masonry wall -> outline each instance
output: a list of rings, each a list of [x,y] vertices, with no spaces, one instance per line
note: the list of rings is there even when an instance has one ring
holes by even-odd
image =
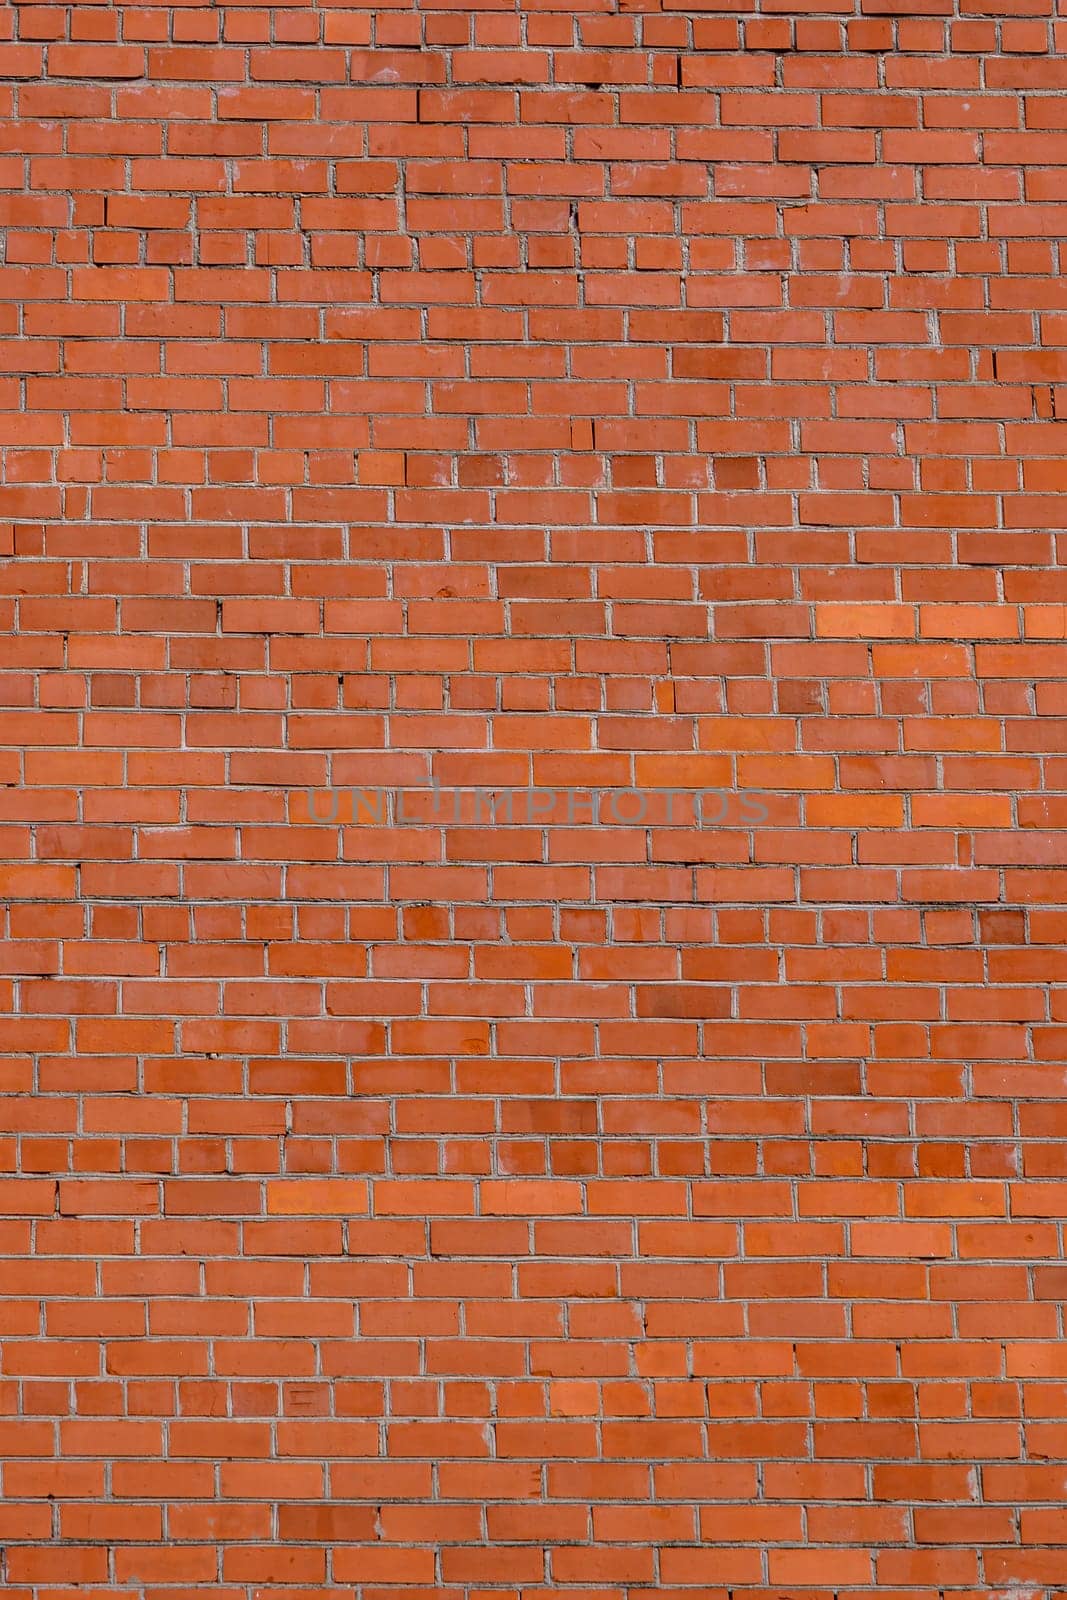
[[[0,1595],[249,1600],[514,1600],[551,1589],[597,1600],[810,1600],[1062,1594],[1067,1570],[1067,1352],[1061,1320],[1067,1119],[1067,595],[1063,543],[1067,393],[1067,5],[1055,0],[770,0],[221,4],[10,4],[0,16],[2,586],[0,819]]]

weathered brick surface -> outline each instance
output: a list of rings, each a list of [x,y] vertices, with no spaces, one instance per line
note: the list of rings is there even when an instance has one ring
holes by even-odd
[[[0,1594],[7,1600],[81,1596],[514,1600],[544,1590],[736,1600],[1062,1594],[1067,1568],[1067,1351],[1061,1321],[1067,1120],[1067,594],[1062,543],[1067,376],[1067,7],[1062,0],[548,0],[219,4],[9,4],[0,15],[0,443],[0,896]],[[430,783],[545,790],[552,815],[435,812]],[[352,814],[351,789],[406,788],[404,817]],[[721,794],[704,826],[679,790]]]

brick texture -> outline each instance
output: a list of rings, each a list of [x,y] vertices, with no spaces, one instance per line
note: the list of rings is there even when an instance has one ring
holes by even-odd
[[[546,1591],[706,1600],[1062,1596],[1067,1566],[1067,1266],[1067,582],[1063,564],[1067,361],[1067,3],[1052,0],[398,0],[145,4],[9,4],[0,14],[0,443],[0,1490],[2,1600],[114,1594],[145,1600],[513,1600]],[[499,793],[534,789],[518,816]]]

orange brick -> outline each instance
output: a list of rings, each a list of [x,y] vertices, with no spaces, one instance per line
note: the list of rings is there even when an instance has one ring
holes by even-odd
[[[3,1576],[13,1592],[283,1590],[292,1597],[597,1593],[834,1597],[1057,1589],[1067,1448],[1061,1340],[1067,858],[1063,416],[1067,415],[1062,64],[1067,28],[1049,1],[863,0],[861,7],[542,7],[122,7],[7,7],[0,180],[7,201],[0,285],[0,1275]]]

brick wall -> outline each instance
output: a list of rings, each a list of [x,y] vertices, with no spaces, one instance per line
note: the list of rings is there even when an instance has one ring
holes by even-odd
[[[220,4],[10,4],[0,16],[2,578],[0,894],[0,1595],[250,1600],[513,1600],[541,1591],[731,1600],[1061,1593],[1067,1567],[1067,1351],[1061,1323],[1067,1122],[1067,582],[1062,575],[1067,399],[1067,7],[1062,0],[555,0]]]

